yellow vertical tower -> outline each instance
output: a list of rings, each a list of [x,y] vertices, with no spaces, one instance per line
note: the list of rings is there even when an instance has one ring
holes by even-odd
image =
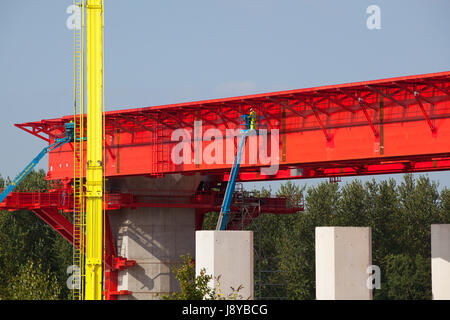
[[[102,205],[103,183],[102,138],[102,130],[103,126],[102,117],[102,94],[103,90],[102,49],[102,21],[103,9],[102,0],[87,0],[86,8],[87,14],[87,95],[88,99],[87,108],[87,157],[86,180],[86,258],[85,281],[85,300],[102,300],[102,236],[103,224]]]

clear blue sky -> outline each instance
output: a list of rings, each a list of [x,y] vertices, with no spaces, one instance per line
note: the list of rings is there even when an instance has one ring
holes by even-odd
[[[450,70],[450,0],[387,0],[383,1],[349,0],[211,0],[119,1],[105,0],[105,81],[107,110],[112,110],[264,92]],[[4,176],[14,176],[44,147],[44,142],[14,127],[12,124],[72,114],[73,33],[66,28],[67,8],[72,2],[64,0],[16,0],[0,2],[0,107],[2,112],[0,118],[0,173]],[[366,26],[366,8],[373,3],[381,8],[381,30],[369,30]],[[429,174],[443,185],[450,186],[450,173]],[[47,169],[46,157],[38,167]]]

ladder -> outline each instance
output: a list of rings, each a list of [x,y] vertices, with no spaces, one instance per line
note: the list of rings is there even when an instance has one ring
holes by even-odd
[[[168,130],[162,125],[158,123],[153,134],[153,142],[152,165],[152,173],[157,176],[162,176],[165,171],[166,173],[169,169],[170,153],[170,147],[168,144],[169,138],[169,134]]]
[[[74,130],[74,165],[73,188],[74,205],[73,212],[73,267],[75,281],[72,290],[72,296],[73,300],[84,300],[85,262],[85,206],[83,177],[84,173],[84,134],[85,128],[84,115],[85,111],[84,94],[84,0],[74,0],[74,5],[79,8],[81,23],[80,28],[74,27]]]

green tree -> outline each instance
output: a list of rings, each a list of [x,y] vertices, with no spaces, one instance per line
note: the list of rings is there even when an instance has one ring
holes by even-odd
[[[340,196],[338,202],[337,209],[333,224],[335,226],[366,226],[368,222],[368,195],[367,191],[359,180],[355,180],[345,185],[341,188]]]
[[[209,212],[205,214],[203,224],[202,230],[215,230],[219,215],[219,212]]]
[[[374,299],[429,299],[431,294],[430,267],[430,225],[434,223],[449,223],[450,193],[446,188],[439,194],[437,183],[431,181],[425,176],[414,179],[412,175],[405,175],[403,181],[398,186],[393,179],[379,182],[373,180],[364,184],[356,180],[341,186],[325,182],[306,190],[306,206],[304,212],[284,219],[275,219],[270,222],[274,232],[266,234],[268,238],[261,242],[271,250],[275,250],[278,269],[283,271],[277,275],[287,280],[287,298],[292,299],[315,299],[315,228],[321,226],[367,226],[372,228],[372,263],[379,266],[381,270],[381,290],[375,290]],[[280,190],[292,190],[292,183],[288,186],[284,185]]]
[[[439,213],[438,222],[436,223],[450,223],[450,191],[448,188],[444,188],[441,192],[440,194],[439,209],[438,207]]]
[[[32,260],[28,260],[25,264],[20,267],[17,274],[8,282],[8,299],[19,300],[55,300],[59,298],[61,288],[57,281],[56,276],[51,272],[43,268],[42,264],[35,264]]]
[[[442,198],[445,194],[445,190],[439,195],[437,182],[433,182],[426,176],[420,176],[415,180],[411,174],[407,174],[400,185],[396,189],[389,192],[391,200],[380,201],[379,205],[390,207],[385,211],[390,213],[385,222],[380,222],[371,228],[378,230],[384,230],[383,234],[374,239],[373,243],[374,251],[374,263],[380,266],[382,273],[381,290],[375,290],[374,295],[375,299],[431,299],[431,277],[430,262],[431,250],[430,246],[431,224],[445,222],[445,216],[442,212],[442,207],[445,203]]]
[[[173,267],[171,271],[175,274],[176,278],[179,282],[180,286],[180,291],[163,297],[163,299],[170,300],[201,300],[205,299],[210,300],[215,299],[215,290],[207,285],[212,278],[212,276],[206,275],[205,270],[201,270],[200,275],[196,276],[195,273],[195,268],[192,260],[189,254],[181,256],[184,262],[179,266]]]
[[[415,180],[411,174],[404,175],[404,180],[398,188],[401,203],[400,214],[398,222],[403,228],[401,241],[404,247],[403,251],[411,256],[418,254],[425,256],[430,256],[430,231],[430,224],[439,222],[439,210],[438,202],[439,198],[438,185],[436,182],[431,182],[428,177],[422,176]]]
[[[311,187],[306,191],[305,202],[305,211],[289,217],[281,228],[281,234],[275,241],[277,249],[278,269],[283,272],[278,274],[287,280],[287,299],[314,299],[315,295],[315,231],[315,227],[320,225],[323,226],[331,224],[336,220],[335,214],[338,208],[337,201],[340,195],[338,186],[336,184],[322,183],[315,187]],[[292,189],[289,187],[280,190]]]
[[[412,256],[405,254],[398,254],[396,255],[390,254],[385,257],[385,272],[386,282],[388,285],[384,299],[417,300],[422,300],[431,299],[431,273],[430,257],[423,257],[420,255]]]

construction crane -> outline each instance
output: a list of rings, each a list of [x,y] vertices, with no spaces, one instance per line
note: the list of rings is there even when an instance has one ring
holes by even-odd
[[[257,116],[255,111],[252,108],[249,115],[241,115],[241,126],[243,127],[241,130],[241,138],[236,154],[230,173],[230,177],[227,185],[224,197],[216,227],[216,230],[225,230],[226,227],[231,204],[239,171],[242,153],[245,152],[245,148],[248,135],[250,130],[255,130],[256,126],[256,120]]]
[[[65,124],[65,134],[64,138],[59,138],[55,139],[54,143],[46,147],[26,166],[24,170],[19,173],[15,178],[5,189],[0,195],[0,204],[15,188],[33,169],[46,154],[51,151],[56,149],[69,142],[74,141],[74,123],[70,122]]]

